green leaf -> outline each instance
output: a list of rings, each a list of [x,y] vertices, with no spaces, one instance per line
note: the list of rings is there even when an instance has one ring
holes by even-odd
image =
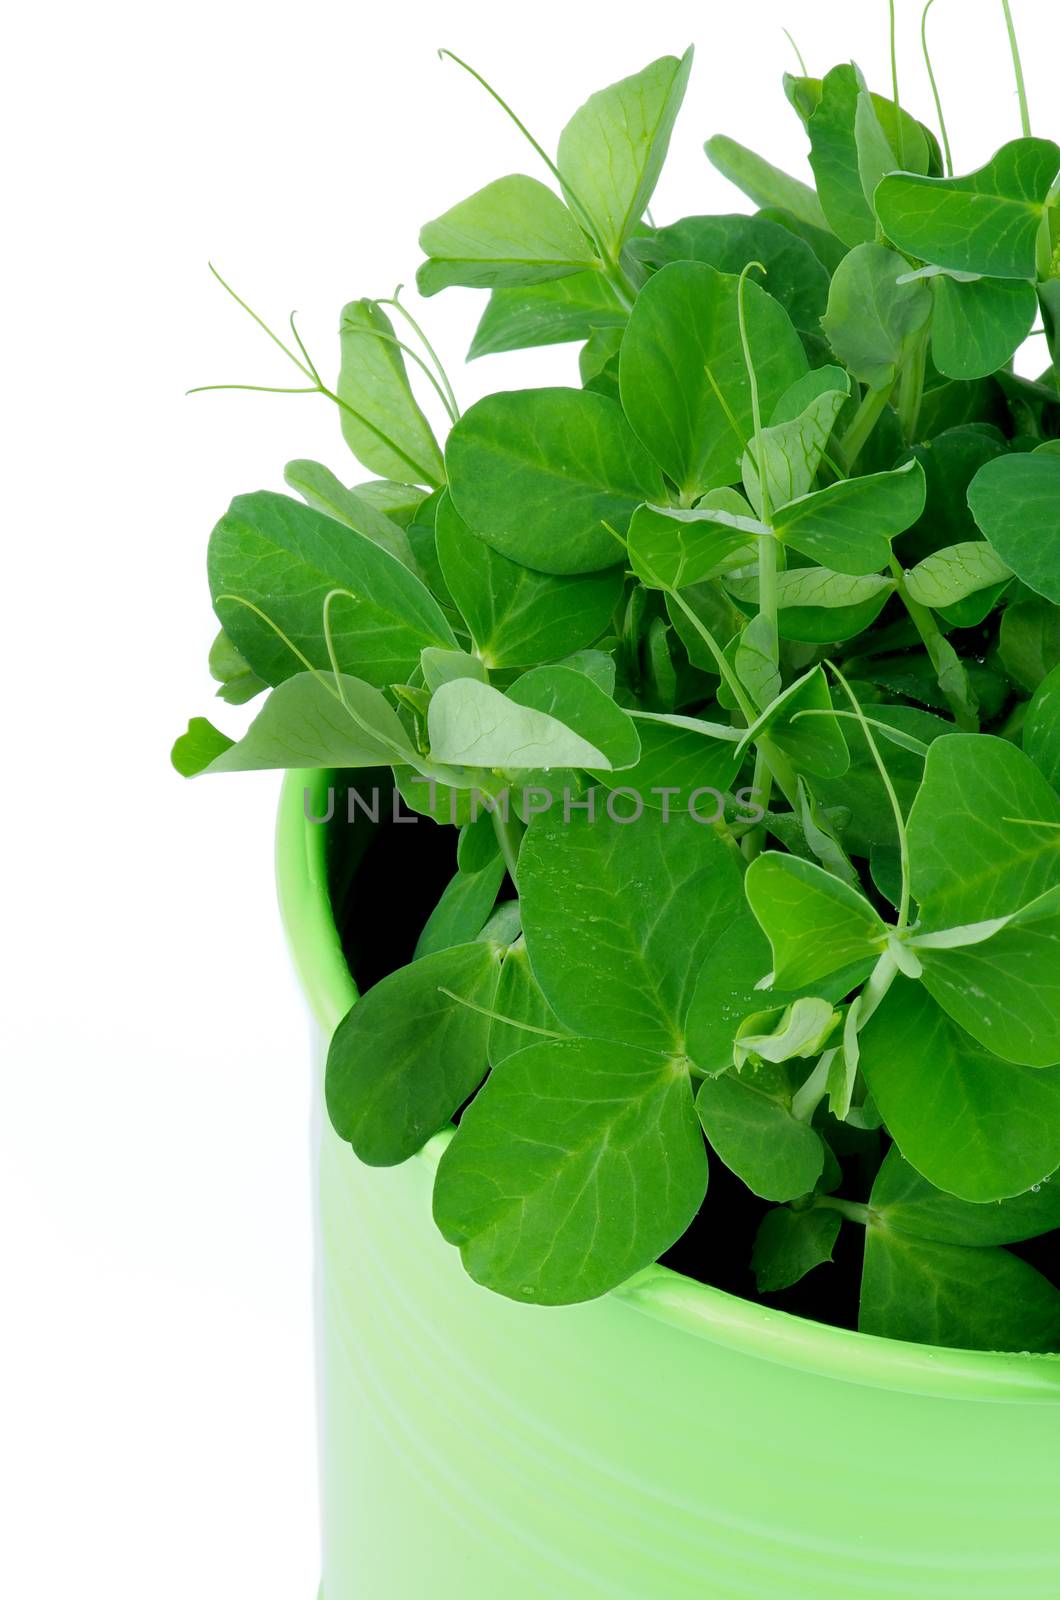
[[[896,549],[903,563],[909,566],[940,549],[981,537],[967,503],[969,485],[982,465],[1004,453],[1005,445],[999,434],[973,426],[959,426],[942,432],[936,437],[914,447],[913,454],[923,467],[926,480],[926,502],[922,516],[910,531],[902,537]]]
[[[257,674],[272,685],[292,676],[304,666],[275,630],[281,630],[311,666],[326,670],[330,665],[323,629],[323,602],[333,589],[349,591],[331,606],[332,635],[339,668],[380,687],[407,680],[418,664],[421,650],[429,644],[451,649],[457,644],[441,609],[422,583],[397,560],[367,538],[286,496],[261,491],[236,498],[211,535],[208,559],[209,581],[215,608],[233,642]]]
[[[840,1213],[832,1210],[812,1209],[797,1212],[784,1205],[767,1212],[758,1229],[751,1261],[759,1294],[776,1293],[795,1284],[816,1266],[831,1261],[841,1225]]]
[[[809,372],[793,384],[775,407],[769,426],[762,430],[762,455],[772,512],[803,496],[811,489],[836,420],[849,395],[850,381],[843,369],[829,366]],[[759,441],[753,439],[742,457],[741,470],[745,492],[760,515],[763,507],[757,454]]]
[[[641,743],[641,756],[635,765],[615,774],[596,774],[607,788],[632,790],[642,799],[645,807],[669,816],[693,803],[705,818],[717,809],[717,795],[728,791],[736,779],[739,763],[734,743],[709,737],[710,728],[694,719],[661,714],[637,713],[636,721]]]
[[[941,153],[934,135],[907,111],[901,110],[897,115],[893,96],[886,97],[867,91],[860,70],[851,63],[859,93],[865,94],[890,150],[896,151],[899,141],[899,115],[901,124],[901,138],[906,170],[918,173],[940,173],[942,169]],[[794,78],[785,73],[783,81],[788,101],[804,123],[808,122],[820,104],[824,87],[823,80],[809,77]]]
[[[232,705],[243,705],[267,688],[266,683],[253,672],[245,659],[222,628],[215,638],[209,652],[208,667],[211,677],[221,685],[216,692],[217,697]]]
[[[883,177],[897,168],[899,164],[894,149],[884,130],[870,94],[863,86],[857,94],[854,121],[854,130],[857,168],[863,196],[871,219],[875,223],[873,200],[875,189]],[[869,236],[875,236],[875,225]]]
[[[964,283],[942,274],[933,279],[934,309],[932,324],[932,355],[938,371],[952,378],[966,380],[988,376],[1007,363],[1031,330],[1037,308],[1037,297],[1032,284],[1014,279],[984,278]]]
[[[783,989],[811,985],[845,967],[878,955],[886,941],[887,929],[869,902],[857,891],[817,865],[789,855],[768,851],[756,858],[747,869],[744,886],[750,907],[770,942],[773,955],[773,982]]]
[[[672,591],[693,585],[733,565],[741,557],[746,561],[755,559],[755,535],[771,536],[768,528],[751,516],[749,506],[735,490],[719,489],[710,492],[694,510],[667,509],[644,505],[633,513],[627,539],[630,562],[634,572],[648,586]]]
[[[623,329],[629,312],[618,300],[609,282],[597,271],[589,270],[541,283],[495,287],[479,323],[468,354],[469,361],[490,354],[586,339],[597,329]]]
[[[850,761],[848,748],[840,725],[834,716],[821,714],[833,712],[832,701],[823,668],[818,665],[788,686],[747,730],[736,752],[743,755],[752,743],[764,740],[782,751],[798,770],[826,777],[838,777],[848,769]]]
[[[870,1226],[867,1233],[858,1324],[861,1332],[937,1346],[987,1350],[1055,1351],[1060,1343],[1060,1292],[1030,1265],[1001,1249],[971,1249],[917,1240],[895,1230]]]
[[[296,460],[288,463],[284,470],[285,482],[305,499],[310,506],[353,529],[381,547],[413,571],[417,570],[406,530],[380,510],[370,499],[357,490],[345,487],[327,467],[310,460]]]
[[[478,657],[463,651],[450,651],[429,647],[421,653],[421,670],[426,690],[433,694],[443,684],[459,678],[473,678],[484,684],[487,680],[486,668]]]
[[[592,643],[605,631],[623,589],[621,568],[578,576],[559,576],[537,572],[502,555],[470,531],[446,493],[439,504],[436,526],[438,556],[447,586],[471,632],[476,653],[488,668],[528,667],[560,659]]]
[[[513,1299],[544,1304],[564,1304],[600,1296],[658,1258],[688,1227],[703,1200],[707,1181],[706,1156],[693,1112],[688,1073],[681,1065],[630,1045],[574,1039],[536,1043],[502,1061],[465,1115],[439,1166],[434,1195],[434,1218],[446,1239],[460,1247],[464,1265],[474,1280]]]
[[[661,475],[627,423],[618,404],[603,396],[571,389],[549,388],[494,394],[471,406],[450,434],[446,455],[453,504],[475,534],[504,556],[544,572],[567,574],[590,572],[614,566],[622,560],[622,552],[603,522],[624,535],[634,508],[643,501],[662,501],[666,494]]]
[[[1060,664],[1048,675],[1037,688],[1028,707],[1023,728],[1023,748],[1054,788],[1060,789]]]
[[[756,215],[763,220],[773,222],[801,239],[807,244],[830,278],[846,253],[846,248],[833,233],[799,218],[790,211],[778,206],[769,206],[761,208]],[[780,299],[782,291],[775,285],[773,293]],[[816,323],[813,329],[804,331],[817,332]]]
[[[673,127],[685,93],[693,56],[691,46],[680,59],[664,55],[641,71],[592,95],[575,113],[560,134],[557,161],[571,206],[584,205],[603,252],[614,262],[650,202],[666,156]]]
[[[700,1071],[712,1075],[727,1069],[733,1060],[733,1046],[737,1031],[746,1018],[768,1005],[784,1007],[808,995],[819,996],[833,1003],[844,998],[868,973],[875,958],[795,989],[759,988],[759,984],[768,977],[771,963],[770,946],[753,915],[743,905],[706,955],[687,1014],[686,1039],[688,1055]]]
[[[957,1198],[929,1184],[901,1154],[896,1147],[890,1148],[873,1185],[870,1203],[872,1213],[883,1225],[901,1230],[905,1234],[942,1244],[980,1248],[1003,1245],[1037,1237],[1060,1226],[1060,1182],[1045,1180],[1024,1194],[995,1203],[977,1205]]]
[[[753,617],[740,634],[725,651],[734,668],[737,677],[747,692],[754,705],[763,708],[773,704],[781,692],[782,680],[776,657],[772,626],[768,618],[761,613]]]
[[[555,1012],[569,1028],[592,1036],[683,1053],[685,1012],[706,953],[743,903],[739,867],[714,831],[676,808],[667,820],[651,810],[629,825],[578,811],[566,820],[554,810],[533,820],[520,852],[520,886],[525,936],[534,972]]]
[[[810,163],[814,173],[821,205],[830,227],[847,244],[854,247],[875,237],[875,219],[863,191],[855,123],[859,98],[863,85],[854,65],[846,64],[833,68],[823,80],[819,101],[807,124],[811,145]]]
[[[1055,556],[1060,535],[1060,455],[1040,449],[1032,453],[1002,456],[980,468],[968,491],[968,502],[977,524],[1001,558],[1029,588],[1060,605],[1060,564]]]
[[[619,400],[618,377],[618,355],[625,329],[606,327],[593,330],[579,354],[578,365],[583,387],[617,401]]]
[[[391,973],[360,998],[336,1029],[328,1054],[325,1084],[327,1111],[338,1136],[350,1143],[361,1160],[373,1166],[395,1165],[411,1156],[448,1122],[485,1076],[488,1017],[442,992],[446,989],[479,1007],[491,1008],[500,972],[500,949],[483,941],[439,951]]]
[[[742,350],[738,317],[738,279],[698,262],[675,262],[662,268],[643,288],[634,307],[620,353],[621,403],[636,433],[677,485],[685,501],[738,479],[740,459],[753,430],[751,390]],[[745,308],[748,339],[763,411],[768,415],[788,388],[808,370],[800,339],[783,308],[753,282],[745,283]]]
[[[508,771],[570,766],[608,769],[610,764],[603,752],[549,714],[516,703],[498,690],[468,677],[446,682],[431,698],[428,720],[432,760],[446,764]]]
[[[340,404],[340,423],[343,437],[352,452],[368,469],[389,478],[409,479],[435,487],[445,480],[441,453],[429,424],[411,390],[402,353],[398,347],[391,321],[375,301],[364,299],[347,304],[342,310],[339,333],[341,357],[336,393]]]
[[[204,728],[188,743],[188,734],[179,742],[184,775],[275,769],[376,767],[390,765],[409,745],[399,718],[379,691],[349,675],[339,675],[340,700],[334,676],[300,673],[275,687],[242,738],[236,744],[212,730],[214,750]]]
[[[208,769],[215,760],[234,747],[234,742],[210,723],[207,718],[194,717],[189,720],[187,731],[178,737],[171,750],[171,762],[177,772],[185,777],[193,777]]]
[[[899,284],[898,279],[908,267],[903,257],[877,243],[862,243],[850,251],[832,278],[827,312],[821,323],[832,349],[858,380],[877,390],[894,384],[911,344],[927,323],[932,311],[932,295],[927,285],[919,281]]]
[[[1037,1069],[1006,1063],[983,1048],[951,1020],[921,984],[899,977],[860,1034],[860,1066],[887,1128],[906,1159],[933,1185],[970,1202],[983,1203],[1022,1194],[1060,1167],[1060,1066]]]
[[[837,572],[861,577],[876,572],[889,561],[891,540],[912,525],[923,512],[927,487],[922,466],[914,460],[895,470],[838,481],[821,490],[805,495],[782,508],[773,519],[779,537],[808,557]]]
[[[790,1115],[790,1079],[787,1070],[768,1067],[755,1072],[748,1067],[741,1076],[731,1073],[703,1080],[696,1096],[696,1110],[711,1146],[723,1162],[759,1197],[781,1203],[812,1192],[823,1169],[825,1148],[819,1135],[809,1125]]]
[[[938,609],[950,606],[970,595],[1008,581],[1013,574],[985,540],[975,540],[948,547],[927,557],[905,575],[905,588],[912,599],[921,605]]]
[[[505,865],[498,852],[492,860],[473,870],[458,870],[447,885],[421,932],[416,945],[413,960],[420,960],[429,955],[477,940],[493,910],[505,873]]]
[[[1051,890],[1014,914],[987,939],[954,948],[932,948],[929,940],[915,945],[923,967],[922,982],[942,1008],[979,1043],[1004,1060],[1041,1068],[1060,1062],[1060,890]]]
[[[829,1002],[818,996],[808,996],[799,999],[780,1010],[775,1009],[753,1013],[744,1019],[737,1031],[734,1042],[734,1063],[739,1073],[748,1063],[765,1062],[777,1064],[800,1058],[816,1056],[821,1052],[840,1017]]]
[[[828,232],[829,225],[815,191],[808,185],[790,176],[736,141],[724,135],[716,135],[706,142],[704,149],[712,165],[759,206],[780,208],[791,213],[798,221]]]
[[[422,228],[419,243],[427,259],[417,271],[417,289],[427,297],[449,286],[488,287],[531,284],[583,271],[597,260],[592,247],[563,202],[541,182],[528,176],[512,175],[494,181]]]
[[[495,1001],[496,1016],[492,1019],[489,1034],[489,1058],[491,1066],[495,1067],[512,1055],[538,1041],[533,1029],[543,1029],[560,1035],[566,1031],[547,1002],[533,974],[524,938],[519,937],[505,953]]]
[[[631,242],[630,250],[638,259],[657,269],[675,261],[700,261],[723,273],[739,275],[748,262],[758,260],[766,269],[766,286],[800,331],[817,334],[827,303],[829,275],[809,244],[790,229],[763,216],[725,215],[688,217]]]
[[[431,492],[420,486],[386,480],[371,480],[355,486],[353,491],[361,502],[365,502],[407,530],[422,512],[422,508],[431,498]]]
[[[1017,685],[1027,693],[1033,693],[1060,660],[1060,612],[1057,607],[1043,600],[1033,599],[1005,607],[999,634],[999,655],[1006,671]]]
[[[961,178],[930,178],[897,172],[885,178],[875,193],[875,208],[887,234],[898,248],[927,262],[947,268],[1001,278],[1030,279],[1036,276],[1035,247],[1046,196],[1060,166],[1060,148],[1050,140],[1024,138],[1005,144],[986,165]]]
[[[895,587],[893,578],[877,574],[853,576],[818,567],[792,569],[778,574],[777,583],[779,632],[782,638],[813,643],[826,643],[850,638],[864,631],[876,617]],[[758,605],[758,575],[735,575],[724,579],[726,590],[744,607]]]
[[[1027,755],[1005,740],[991,736],[954,733],[933,744],[926,760],[923,783],[907,820],[912,892],[921,906],[921,928],[926,932],[1010,915],[1060,882],[1060,799]],[[1035,820],[1055,826],[1035,827]]]
[[[539,666],[519,677],[507,691],[507,698],[516,704],[549,714],[604,753],[607,769],[614,771],[632,767],[639,760],[641,747],[635,721],[592,678],[566,665]]]

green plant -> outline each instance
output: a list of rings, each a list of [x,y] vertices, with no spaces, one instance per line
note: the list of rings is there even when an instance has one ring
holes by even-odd
[[[554,183],[504,176],[423,228],[422,294],[458,284],[491,290],[471,355],[579,340],[583,386],[494,393],[461,415],[445,371],[400,301],[356,301],[342,311],[340,377],[328,390],[293,326],[289,358],[337,407],[345,442],[376,480],[351,489],[313,461],[286,468],[299,500],[263,491],[237,498],[212,533],[208,573],[222,632],[210,660],[225,700],[268,699],[238,743],[196,718],[173,752],[184,774],[269,767],[390,768],[408,806],[459,833],[456,871],[408,964],[370,989],[335,1031],[325,1085],[333,1125],[367,1163],[400,1163],[461,1114],[436,1176],[435,1218],[475,1279],[511,1297],[554,1305],[601,1294],[664,1254],[692,1226],[703,1277],[732,1218],[706,1204],[709,1150],[739,1181],[734,1201],[762,1212],[752,1259],[760,1293],[781,1292],[831,1257],[842,1225],[865,1230],[859,1325],[882,1335],[986,1348],[1060,1349],[1060,1288],[1009,1247],[1060,1226],[1060,1010],[1060,148],[1030,134],[1018,63],[1024,130],[979,171],[955,178],[928,127],[867,87],[855,65],[784,83],[809,139],[816,191],[722,136],[706,152],[759,208],[753,215],[690,216],[663,227],[645,219],[692,63],[690,50],[593,95],[565,127],[555,163],[535,144]],[[1051,363],[1035,383],[1011,366],[1040,309]],[[427,377],[452,425],[442,450],[414,393],[406,357]]]

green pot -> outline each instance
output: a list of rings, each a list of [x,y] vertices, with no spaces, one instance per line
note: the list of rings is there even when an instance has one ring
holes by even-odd
[[[474,1285],[431,1220],[431,1185],[444,1134],[402,1168],[368,1169],[331,1133],[321,1106],[318,1118],[318,1261],[323,1513],[323,1600],[804,1600],[1056,1600],[1060,1593],[1060,1357],[950,1351],[861,1335],[762,1308],[655,1266],[600,1301],[564,1309],[513,1304]],[[286,929],[315,1023],[321,1061],[331,1030],[356,996],[329,905],[325,855],[329,829],[304,821],[303,788],[313,790],[317,815],[328,774],[292,774],[286,782],[279,825],[279,884]]]

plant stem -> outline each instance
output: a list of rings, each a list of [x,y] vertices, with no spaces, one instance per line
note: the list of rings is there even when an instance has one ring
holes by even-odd
[[[443,48],[438,53],[441,59],[448,58],[460,67],[480,84],[511,120],[546,166],[559,185],[570,207],[575,213],[581,226],[595,246],[602,260],[606,260],[606,253],[588,209],[564,178],[556,164],[505,100],[476,69],[449,49]]]
[[[866,1205],[832,1196],[818,1195],[814,1200],[813,1209],[826,1209],[835,1211],[848,1220],[867,1226],[870,1220],[870,1208]]]
[[[827,1092],[829,1072],[837,1052],[835,1048],[824,1051],[810,1075],[793,1096],[791,1104],[791,1113],[797,1120],[807,1123],[811,1121],[814,1113]]]
[[[756,747],[756,756],[752,784],[752,801],[761,805],[764,811],[768,810],[774,775],[768,764],[768,758],[760,747]],[[760,854],[764,844],[767,830],[764,825],[760,824],[748,832],[742,839],[742,852],[748,864]]]
[[[378,305],[391,305],[405,320],[420,340],[433,364],[445,389],[454,420],[459,419],[460,409],[454,390],[443,365],[435,350],[420,325],[400,301],[399,296],[403,285],[399,285],[390,299],[377,301]]]
[[[666,591],[683,612],[708,648],[721,678],[725,683],[749,726],[757,719],[758,712],[720,647],[704,624],[678,590],[671,589]]]
[[[927,16],[935,0],[928,0],[922,12],[921,29],[922,50],[928,77],[935,105],[945,157],[946,175],[953,176],[953,164],[951,150],[939,92],[932,64],[927,38]]]
[[[926,363],[928,334],[926,330],[918,339],[908,360],[903,367],[899,380],[898,405],[898,414],[903,436],[908,444],[913,444],[922,402]]]
[[[1031,137],[1031,126],[1023,72],[1018,43],[1010,7],[1009,0],[1002,0],[1003,7],[1015,74],[1020,108],[1022,133],[1024,137]]]
[[[770,656],[775,663],[779,660],[777,573],[777,543],[774,535],[759,538],[759,615],[765,619],[769,630],[768,645]],[[770,755],[759,746],[756,750],[756,759],[753,779],[754,799],[767,810],[774,775],[770,763]],[[760,852],[764,843],[766,830],[760,827],[747,835],[743,841],[743,853],[748,861],[753,860]],[[790,796],[789,803],[795,808]]]
[[[905,169],[904,131],[900,107],[897,59],[895,0],[889,0],[890,30],[890,52],[893,100],[896,126],[896,153],[899,169]]]
[[[856,1032],[862,1031],[885,997],[898,974],[898,968],[893,956],[889,951],[883,951],[860,993]]]
[[[778,614],[778,549],[775,535],[759,537],[758,545],[759,614],[766,622],[769,632],[769,648],[771,659],[776,663],[779,659]]]
[[[979,732],[978,720],[968,699],[953,693],[947,686],[945,680],[948,663],[944,659],[948,652],[960,670],[964,671],[940,629],[931,611],[917,602],[909,595],[905,582],[905,573],[893,554],[890,563],[899,595],[934,668],[940,689],[948,704],[956,722],[963,732]]]
[[[608,258],[603,262],[602,275],[611,286],[620,302],[626,310],[632,310],[637,291],[617,261],[612,261]]]
[[[839,443],[838,452],[842,463],[849,473],[887,405],[893,390],[893,384],[877,389],[869,389],[864,396],[854,417]]]
[[[500,801],[492,807],[490,812],[494,830],[508,873],[513,885],[518,892],[517,869],[519,848],[525,828],[519,818],[512,813],[511,800],[511,793],[509,789],[507,806]]]
[[[830,662],[830,667],[846,694],[858,719],[862,732],[881,778],[894,817],[898,839],[901,868],[901,892],[897,926],[900,930],[907,924],[910,899],[910,872],[907,834],[905,821],[900,804],[889,773],[883,760],[868,721],[858,700],[840,669]]]
[[[457,994],[445,986],[439,986],[438,991],[459,1004],[493,1021],[536,1035],[555,1040],[564,1040],[569,1035],[536,1026],[514,1018],[477,1003]]]

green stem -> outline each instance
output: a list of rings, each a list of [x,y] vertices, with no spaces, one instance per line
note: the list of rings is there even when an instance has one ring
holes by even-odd
[[[783,28],[782,30],[792,47],[798,61],[801,73],[804,78],[809,76],[805,61],[799,48],[793,36],[787,28]]]
[[[888,404],[893,390],[893,383],[878,389],[869,389],[864,396],[854,417],[838,445],[838,453],[848,475]]]
[[[1024,137],[1031,137],[1031,128],[1025,84],[1019,48],[1010,7],[1009,0],[1002,0],[1003,7],[1015,74],[1020,108],[1022,133]]]
[[[525,828],[519,818],[512,813],[511,794],[509,790],[507,807],[500,803],[491,808],[491,815],[494,831],[511,881],[518,891],[517,869],[519,848]]]
[[[759,713],[721,649],[709,631],[678,590],[666,591],[684,613],[707,647],[715,662],[720,676],[725,683],[749,726],[756,721]]]
[[[818,1106],[826,1095],[831,1064],[837,1053],[837,1049],[829,1049],[822,1054],[805,1083],[794,1093],[791,1104],[791,1115],[801,1122],[809,1123]]]
[[[903,436],[910,446],[914,441],[922,402],[926,364],[928,336],[926,331],[919,337],[908,360],[904,365],[899,379],[898,414]]]
[[[758,538],[759,614],[764,619],[769,630],[769,649],[771,658],[775,663],[779,661],[778,606],[778,553],[776,536]]]
[[[752,784],[752,798],[754,802],[761,805],[764,811],[768,811],[774,775],[769,765],[767,756],[760,747],[756,747],[756,756]],[[746,833],[742,840],[742,851],[747,862],[754,860],[761,852],[764,845],[767,830],[762,823]]]
[[[885,997],[898,974],[897,964],[889,951],[883,951],[860,993],[856,1032],[862,1031]]]
[[[605,258],[602,267],[602,275],[610,284],[620,302],[627,311],[632,310],[637,292],[634,286],[617,261]]]
[[[814,1200],[813,1208],[833,1210],[846,1219],[867,1226],[870,1220],[870,1208],[866,1205],[833,1196],[819,1195]]]
[[[438,53],[441,59],[448,58],[460,67],[479,83],[508,116],[546,166],[559,185],[568,204],[578,217],[580,224],[593,243],[602,260],[606,261],[607,257],[588,209],[566,181],[555,163],[510,106],[479,72],[468,63],[449,49],[443,48]]]
[[[562,1040],[571,1036],[533,1025],[486,1007],[457,994],[445,986],[439,986],[438,991],[459,1004],[493,1021],[539,1036],[555,1040]]]
[[[745,286],[748,272],[756,268],[766,276],[767,269],[760,261],[749,261],[739,274],[737,300],[738,324],[744,363],[749,382],[755,445],[755,465],[759,481],[760,519],[767,527],[771,525],[771,499],[763,445],[763,432],[757,376],[750,349],[745,310]]]
[[[401,315],[421,342],[434,366],[445,389],[454,418],[459,420],[460,410],[454,390],[442,362],[420,325],[400,301],[400,292],[404,286],[399,284],[390,298],[378,301],[378,305],[390,305]]]
[[[905,170],[904,132],[899,99],[896,34],[895,0],[889,0],[890,26],[890,53],[892,80],[892,88],[896,130],[896,152],[899,168]]]
[[[890,566],[896,581],[897,591],[932,664],[940,689],[959,727],[965,732],[979,732],[978,720],[967,700],[951,692],[945,683],[946,665],[944,658],[949,652],[951,660],[955,658],[930,609],[922,605],[910,596],[905,582],[905,573],[893,554],[890,559]]]
[[[952,155],[939,92],[934,72],[927,40],[927,16],[935,0],[928,0],[923,10],[921,24],[921,38],[923,55],[936,110],[944,150],[947,176],[952,176],[953,171]]]
[[[900,930],[907,925],[910,900],[910,865],[906,824],[898,797],[868,721],[857,698],[843,674],[833,662],[829,662],[830,669],[843,689],[858,719],[862,732],[881,778],[895,820],[901,867],[901,890],[897,925]]]

